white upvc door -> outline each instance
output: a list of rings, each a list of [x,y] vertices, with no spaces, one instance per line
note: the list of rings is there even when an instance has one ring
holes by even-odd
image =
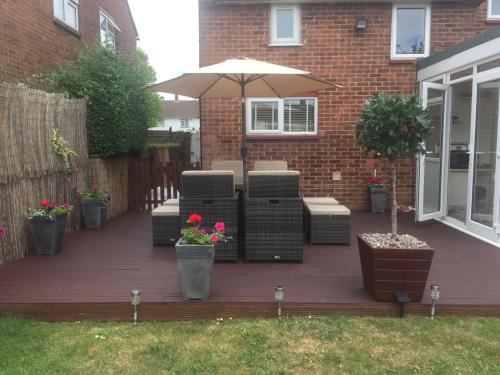
[[[471,119],[470,151],[467,208],[467,214],[466,225],[475,231],[491,238],[499,239],[500,229],[500,114],[500,71],[496,70],[490,73],[477,76],[473,79]]]
[[[448,142],[449,136],[449,96],[449,86],[441,84],[429,82],[422,82],[421,91],[422,100],[424,107],[428,108],[433,128],[431,135],[426,143],[426,150],[425,154],[418,157],[417,168],[417,220],[422,221],[445,216],[446,210],[446,200],[447,182],[445,177],[447,173],[449,148]]]

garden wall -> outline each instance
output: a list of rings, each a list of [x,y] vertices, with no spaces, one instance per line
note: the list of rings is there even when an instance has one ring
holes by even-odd
[[[79,193],[86,189],[91,183],[97,184],[98,188],[107,191],[111,196],[111,206],[108,212],[108,218],[116,217],[128,209],[128,159],[101,160],[88,158],[86,126],[86,100],[65,99],[63,95],[47,93],[31,89],[19,84],[0,83],[0,226],[4,226],[8,233],[0,241],[0,264],[17,260],[30,253],[31,249],[29,230],[25,214],[27,209],[36,207],[41,199],[46,198],[60,203],[66,201],[75,206],[75,210],[68,219],[67,232],[80,228],[80,214],[78,204]],[[79,156],[71,158],[71,173],[64,174],[62,160],[53,152],[51,144],[52,131],[56,128],[60,129],[62,136]]]

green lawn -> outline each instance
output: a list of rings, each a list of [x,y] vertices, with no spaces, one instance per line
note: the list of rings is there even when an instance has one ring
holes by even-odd
[[[135,327],[128,323],[83,322],[79,323],[48,323],[17,318],[0,319],[0,374],[7,374],[270,374],[500,374],[500,319],[462,318],[439,318],[433,321],[424,317],[388,318],[365,318],[332,316],[323,318],[286,318],[281,321],[258,319],[161,323],[157,322],[141,323]]]

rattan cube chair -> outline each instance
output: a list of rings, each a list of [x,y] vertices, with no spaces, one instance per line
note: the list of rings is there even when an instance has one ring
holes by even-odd
[[[248,174],[248,195],[244,200],[245,256],[246,261],[288,261],[303,262],[303,202],[299,195],[299,171],[255,171]]]
[[[233,173],[232,171],[191,171],[187,172],[183,172],[183,195],[179,200],[180,220],[182,229],[188,226],[187,219],[193,213],[199,213],[202,217],[201,227],[212,228],[216,222],[221,221],[225,222],[225,234],[232,238],[225,242],[217,243],[215,247],[215,261],[229,261],[236,262],[238,258],[238,196],[235,192]]]

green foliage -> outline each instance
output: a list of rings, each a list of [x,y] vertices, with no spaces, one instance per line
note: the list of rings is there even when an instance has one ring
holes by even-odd
[[[163,100],[161,96],[153,92],[147,91],[144,92],[145,98],[145,108],[148,128],[157,126],[159,122],[163,120],[164,116],[163,104]],[[147,54],[142,49],[138,48],[137,51],[137,69],[148,85],[156,81],[156,74],[154,69],[149,63]]]
[[[34,209],[28,209],[26,214],[29,219],[33,217],[43,217],[47,218],[52,219],[57,216],[71,213],[74,207],[65,202],[60,205],[56,205],[55,202],[46,199],[42,199],[39,204],[39,207]]]
[[[59,129],[55,128],[57,129],[53,129],[52,142],[52,147],[55,153],[63,159],[64,171],[66,174],[71,171],[70,160],[71,155],[78,156],[73,150],[71,150],[67,142],[62,136]]]
[[[374,153],[375,157],[394,161],[400,158],[409,158],[414,159],[417,155],[425,152],[424,143],[430,135],[432,128],[427,110],[422,107],[418,96],[412,95],[407,96],[400,94],[391,96],[385,93],[378,93],[365,103],[360,120],[355,124],[354,131],[359,145],[368,153]]]
[[[147,104],[146,94],[143,88],[151,82],[151,71],[132,63],[129,58],[96,43],[83,49],[78,57],[51,72],[40,74],[36,77],[38,84],[48,91],[63,92],[68,98],[88,98],[88,134],[90,154],[102,157],[109,157],[141,152],[144,146],[150,113],[151,102]]]
[[[81,199],[89,200],[93,200],[103,205],[107,205],[109,201],[109,198],[106,192],[97,190],[97,188],[95,184],[91,184],[88,190],[85,191],[80,194]]]

